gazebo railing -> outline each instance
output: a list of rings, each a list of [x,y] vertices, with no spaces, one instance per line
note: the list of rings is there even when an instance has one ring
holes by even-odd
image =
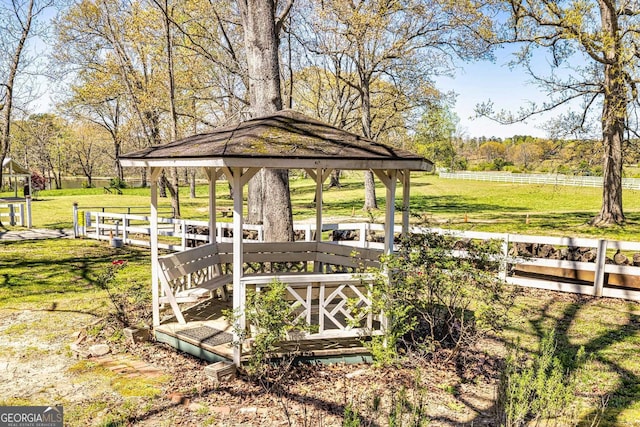
[[[258,291],[276,280],[287,283],[292,303],[298,302],[303,308],[304,316],[318,326],[318,332],[311,337],[325,336],[332,331],[342,336],[348,330],[347,336],[363,332],[354,330],[354,313],[371,304],[368,287],[373,285],[373,276],[365,273],[367,269],[379,267],[378,259],[382,251],[372,249],[356,248],[325,242],[300,242],[270,243],[261,242],[257,243],[245,243],[243,273],[240,288],[233,291],[241,293],[243,305],[247,288]],[[222,292],[222,298],[227,298],[226,286],[232,283],[232,245],[228,242],[202,246],[159,258],[159,277],[161,284],[160,298],[154,304],[170,304],[179,323],[185,323],[179,304],[193,302],[218,290]],[[360,324],[360,329],[375,330],[372,318]]]
[[[305,275],[288,275],[248,276],[242,279],[243,295],[249,290],[260,292],[272,285],[275,280],[285,284],[287,292],[286,300],[298,315],[297,319],[303,320],[311,327],[312,331],[296,338],[309,339],[341,338],[367,336],[381,334],[383,325],[379,316],[374,316],[371,311],[371,290],[376,281],[375,275],[366,273],[358,274],[322,274],[313,273]]]

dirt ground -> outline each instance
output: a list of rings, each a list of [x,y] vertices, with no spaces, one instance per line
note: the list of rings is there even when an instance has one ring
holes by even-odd
[[[404,417],[404,425],[452,426],[457,425],[495,425],[493,405],[497,373],[495,353],[501,348],[498,343],[487,341],[481,346],[486,349],[467,361],[465,371],[445,361],[418,361],[410,366],[380,369],[367,365],[308,366],[296,368],[275,384],[258,384],[242,376],[219,385],[205,375],[204,362],[157,343],[148,343],[131,346],[120,340],[104,340],[104,332],[110,326],[88,313],[2,309],[0,313],[0,404],[9,405],[33,404],[46,405],[63,404],[66,425],[75,426],[137,425],[151,426],[342,426],[346,417],[358,418],[361,425],[390,425],[394,416]],[[75,358],[70,345],[78,340],[85,350],[97,341],[108,344],[112,352],[100,358]],[[114,329],[105,335],[114,337]]]

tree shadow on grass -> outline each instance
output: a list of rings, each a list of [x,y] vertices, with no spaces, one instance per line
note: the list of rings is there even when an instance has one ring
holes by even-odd
[[[374,401],[374,392],[366,396],[356,394],[357,390],[344,389],[344,396],[341,402],[337,399],[328,400],[310,395],[292,391],[290,387],[298,380],[287,380],[282,384],[278,384],[273,387],[262,387],[252,380],[241,378],[247,387],[228,386],[223,383],[219,386],[209,386],[194,392],[184,394],[182,401],[187,402],[197,398],[219,397],[226,394],[235,402],[258,398],[265,402],[271,402],[270,411],[277,410],[287,419],[289,425],[305,425],[314,426],[335,425],[322,422],[329,415],[340,419],[344,417],[348,408],[354,411],[355,417],[359,422],[355,425],[374,427],[380,427],[388,425],[393,416],[390,411],[399,410],[398,414],[422,422],[426,420],[416,415],[421,412],[412,414],[412,410],[422,411],[420,402],[407,402],[403,405],[417,404],[416,409],[408,406],[398,407],[402,401],[398,400],[395,406],[383,400],[382,405],[386,403],[389,407],[381,407],[376,410],[362,407],[364,398],[370,398]],[[127,422],[134,423],[148,420],[180,406],[181,402],[172,402],[168,400],[142,414],[130,417]],[[446,415],[428,416],[428,424],[433,422],[439,425],[461,425],[459,421]],[[405,389],[396,384],[398,394]],[[227,421],[224,416],[220,416],[219,422]],[[399,419],[396,424],[401,425],[404,419]],[[252,402],[245,405],[249,407],[256,404]],[[301,417],[303,418],[302,424],[297,424]],[[255,422],[260,421],[257,416]],[[427,417],[426,413],[421,417]],[[488,421],[484,419],[486,426]],[[409,382],[414,380],[410,377]]]
[[[578,395],[595,401],[600,397],[607,402],[605,407],[592,407],[585,413],[577,416],[575,424],[581,426],[592,426],[595,420],[600,420],[602,425],[623,425],[625,420],[620,419],[625,410],[633,406],[640,398],[640,376],[611,356],[616,354],[615,347],[638,336],[640,329],[640,318],[637,305],[633,303],[628,303],[624,319],[616,318],[616,324],[607,324],[605,329],[588,337],[585,343],[577,344],[572,342],[571,328],[580,315],[582,311],[601,300],[585,296],[574,296],[568,297],[564,294],[559,294],[559,298],[551,297],[536,314],[529,312],[530,317],[527,321],[532,327],[538,343],[551,330],[556,330],[557,354],[562,364],[563,370],[567,375],[578,375],[585,364],[596,362],[618,377],[614,387],[604,396],[590,390],[577,390]],[[554,310],[554,302],[571,299],[558,315]],[[582,347],[587,357],[581,361],[577,356]],[[631,350],[628,358],[623,358],[620,360],[633,360],[637,355]],[[496,412],[499,408],[495,407],[490,410]]]
[[[53,239],[52,240],[3,242],[4,254],[0,254],[0,295],[0,305],[13,300],[27,298],[31,301],[37,300],[49,308],[57,297],[69,293],[83,293],[95,288],[98,275],[105,271],[113,259],[120,259],[133,263],[147,263],[150,255],[136,248],[111,248],[101,243],[86,247],[80,246],[80,241],[65,241]]]

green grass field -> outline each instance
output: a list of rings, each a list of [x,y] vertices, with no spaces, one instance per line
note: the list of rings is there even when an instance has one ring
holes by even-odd
[[[505,342],[518,343],[529,354],[533,353],[545,331],[556,329],[558,338],[558,352],[569,367],[580,346],[584,347],[588,357],[583,367],[573,372],[577,377],[580,406],[578,417],[587,426],[605,402],[601,425],[634,425],[640,416],[640,304],[620,300],[596,299],[539,291],[529,291],[518,297],[509,328],[501,337]],[[126,281],[120,276],[115,286],[124,292],[147,293],[150,275],[148,250],[133,248],[114,249],[101,242],[60,239],[56,240],[0,243],[0,315],[9,316],[24,310],[45,315],[51,320],[23,326],[13,325],[7,334],[28,334],[40,327],[44,341],[56,332],[70,338],[78,320],[71,322],[72,314],[86,323],[112,310],[107,293],[96,285],[96,278],[116,259],[127,260]],[[600,189],[587,188],[517,185],[449,180],[427,175],[416,176],[412,183],[411,208],[416,222],[429,221],[434,225],[472,230],[549,235],[591,236],[640,241],[640,193],[625,190],[624,197],[628,221],[624,227],[595,228],[588,225],[588,220],[598,212],[600,204]],[[98,207],[149,207],[149,189],[125,189],[123,195],[106,194],[100,189],[42,191],[33,208],[34,227],[67,228],[72,226],[72,203],[77,202],[81,208]],[[343,187],[325,192],[324,211],[325,216],[355,221],[382,220],[383,209],[370,215],[361,210],[363,200],[361,176],[352,173],[343,179]],[[292,197],[295,219],[313,217],[314,184],[310,179],[292,179]],[[207,219],[207,186],[198,186],[196,199],[189,199],[185,188],[182,196],[183,217],[188,218]],[[219,206],[231,206],[227,185],[223,181],[217,188]],[[71,417],[82,419],[82,405],[68,404]],[[382,187],[378,191],[380,209],[384,207]],[[169,200],[163,200],[161,208],[168,208]]]
[[[555,328],[558,340],[557,352],[567,367],[567,372],[577,377],[578,397],[575,420],[584,420],[577,425],[589,425],[600,409],[603,399],[607,402],[601,415],[601,425],[631,425],[640,418],[640,337],[640,304],[621,300],[599,299],[541,291],[525,291],[517,298],[509,326],[499,339],[507,343],[515,343],[529,355],[533,355],[544,332]],[[150,275],[148,250],[134,248],[115,249],[102,242],[87,240],[57,239],[40,241],[4,242],[0,251],[0,318],[11,318],[23,313],[31,313],[40,320],[26,324],[15,324],[2,332],[11,336],[38,336],[41,341],[65,339],[70,344],[74,330],[105,316],[113,308],[105,291],[96,285],[96,278],[107,269],[113,260],[122,259],[128,261],[125,269],[119,272],[113,285],[118,290],[135,296],[145,292],[148,301]],[[80,420],[71,425],[82,425],[87,418],[85,403],[67,401],[65,396],[60,400],[65,406],[65,414],[71,420]],[[585,363],[578,369],[571,363],[581,345],[588,355]],[[0,397],[0,404],[46,404],[41,401],[17,401]],[[0,357],[25,357],[15,350],[0,350]],[[148,401],[146,397],[127,398],[129,404],[141,405]],[[100,381],[101,387],[110,387],[110,377]],[[92,370],[94,377],[86,377],[95,383],[101,377]]]
[[[600,210],[602,189],[540,185],[524,185],[440,179],[437,175],[413,174],[411,196],[412,221],[416,223],[428,221],[431,225],[468,230],[543,235],[560,235],[605,238],[617,240],[640,240],[640,191],[624,190],[623,197],[627,223],[623,226],[600,228],[590,226],[588,222]],[[82,189],[42,191],[33,205],[33,221],[35,227],[50,228],[70,228],[72,224],[72,203],[77,202],[81,209],[93,207],[109,207],[115,208],[132,207],[149,208],[149,189],[123,189],[123,195],[105,194],[103,189]],[[382,221],[384,217],[384,190],[378,182],[377,195],[380,210],[369,213],[362,211],[364,199],[361,173],[351,172],[342,178],[343,188],[327,190],[324,195],[324,214],[326,218],[338,218],[342,221]],[[313,204],[315,185],[311,179],[291,177],[291,194],[295,221],[315,216]],[[181,188],[182,218],[205,220],[208,212],[207,186],[197,186],[196,199],[189,198],[187,188]],[[220,182],[217,187],[218,207],[231,206],[227,182]],[[161,199],[161,209],[168,211],[170,207],[169,199]],[[400,203],[402,195],[398,194],[396,205]]]

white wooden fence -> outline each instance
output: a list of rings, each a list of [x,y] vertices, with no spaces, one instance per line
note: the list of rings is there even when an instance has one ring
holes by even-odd
[[[21,225],[19,226],[30,228],[32,227],[31,202],[31,198],[27,197],[26,199],[8,200],[0,200],[0,222],[7,223],[12,226]],[[7,220],[3,219],[7,217]]]
[[[499,274],[509,283],[521,286],[640,301],[640,266],[633,265],[634,254],[640,253],[640,242],[630,242],[599,239],[522,235],[516,234],[461,231],[430,228],[434,232],[448,234],[461,239],[500,240],[506,260]],[[76,237],[82,236],[104,240],[119,238],[125,244],[149,246],[150,216],[146,215],[89,211],[74,208],[74,233]],[[163,218],[159,218],[159,233],[160,247],[169,250],[182,251],[190,247],[209,242],[208,222],[203,221]],[[338,224],[323,224],[323,232],[330,232],[334,240],[339,240],[340,244],[363,248],[382,249],[384,229],[383,224],[359,223],[342,223]],[[518,256],[513,253],[513,247],[524,245],[550,245],[560,251],[578,247],[593,251],[595,255],[592,262],[543,258],[535,256]],[[314,240],[315,224],[295,224],[294,228],[300,240],[310,241]],[[258,225],[245,224],[245,241],[262,241],[262,228]],[[231,242],[231,223],[217,222],[218,242]],[[615,251],[629,259],[626,265],[616,265],[613,261]],[[412,228],[411,232],[423,232],[425,228]],[[395,232],[398,236],[401,232],[401,226],[395,226]],[[640,265],[640,254],[637,258]]]
[[[596,176],[569,176],[561,174],[523,174],[505,173],[483,172],[439,172],[440,178],[468,180],[526,184],[537,184],[586,187],[602,187],[604,178]],[[640,190],[640,179],[634,178],[622,178],[622,188],[627,189]]]

